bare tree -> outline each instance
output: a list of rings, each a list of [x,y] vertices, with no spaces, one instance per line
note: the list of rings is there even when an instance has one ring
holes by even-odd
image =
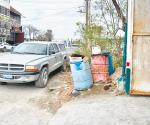
[[[123,25],[123,27],[126,22],[126,18],[123,12],[123,10],[119,4],[120,3],[116,1],[118,0],[112,0],[112,2],[118,14],[118,18],[119,16],[121,20]],[[124,1],[128,2],[126,0]]]
[[[44,31],[40,31],[37,36],[36,39],[36,40],[41,41],[52,41],[53,37],[52,30],[47,30],[46,32]]]
[[[53,39],[53,37],[52,30],[47,30],[47,32],[45,34],[47,41],[52,41]]]
[[[95,9],[95,20],[96,22],[100,22],[102,26],[103,26],[105,31],[104,34],[105,34],[104,37],[106,39],[111,40],[110,48],[109,49],[112,53],[116,60],[116,64],[121,64],[122,46],[122,41],[123,41],[121,37],[117,35],[118,33],[118,31],[124,31],[124,25],[126,21],[126,17],[127,5],[127,1],[125,0],[97,0],[94,7]]]
[[[46,39],[45,32],[40,32],[37,37],[36,39],[39,41],[48,41]]]
[[[25,36],[29,38],[29,40],[36,40],[37,35],[38,37],[39,30],[35,27],[31,25],[24,25],[23,28],[23,30],[25,34]]]

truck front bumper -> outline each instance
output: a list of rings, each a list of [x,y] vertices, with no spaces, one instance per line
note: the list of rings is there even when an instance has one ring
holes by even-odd
[[[39,73],[25,73],[27,72],[21,73],[12,73],[2,72],[4,73],[0,73],[0,82],[11,83],[25,83],[32,82],[38,80],[39,76]]]

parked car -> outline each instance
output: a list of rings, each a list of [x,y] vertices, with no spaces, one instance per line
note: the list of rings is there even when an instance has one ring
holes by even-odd
[[[35,86],[41,88],[46,87],[48,81],[48,77],[51,72],[57,69],[63,65],[63,56],[59,49],[58,45],[56,43],[46,42],[37,42],[33,41],[35,42],[25,42],[15,47],[11,54],[8,54],[4,56],[1,56],[0,61],[0,81],[2,84],[13,83],[20,83],[35,82]]]
[[[5,42],[4,43],[0,43],[0,50],[5,51],[6,51],[10,50],[14,47],[9,44]]]

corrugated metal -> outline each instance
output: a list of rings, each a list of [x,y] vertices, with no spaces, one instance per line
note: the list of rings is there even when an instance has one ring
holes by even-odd
[[[97,65],[104,65],[108,64],[108,57],[103,55],[93,55],[92,58],[92,64]]]
[[[94,83],[101,82],[101,81],[104,82],[108,80],[109,80],[108,64],[108,56],[100,55],[93,55],[92,58],[92,71],[93,79]]]
[[[142,33],[150,33],[150,23],[149,25],[150,21],[150,13],[149,15],[150,11],[150,0],[134,0],[134,7],[133,22],[134,26],[133,27],[133,32],[136,33],[140,34],[140,33],[144,34]]]
[[[92,73],[108,73],[108,65],[92,65]]]
[[[94,83],[100,82],[104,82],[109,80],[109,76],[108,73],[104,73],[106,74],[93,74],[93,77]]]
[[[150,56],[149,52],[150,48],[150,36],[134,36],[133,39],[133,67],[132,65],[133,72],[132,87],[131,89],[135,91],[148,92],[150,92]]]
[[[129,21],[130,21],[128,26],[129,30],[128,37],[128,61],[132,62],[131,67],[131,86],[130,93],[134,95],[150,95],[150,56],[149,52],[150,48],[150,12],[149,14],[150,8],[150,0],[131,0],[129,3]],[[131,52],[132,54],[132,56],[129,55]]]

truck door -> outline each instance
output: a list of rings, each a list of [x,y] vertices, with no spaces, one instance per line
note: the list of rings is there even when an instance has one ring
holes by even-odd
[[[60,52],[58,47],[56,43],[53,43],[53,45],[55,52],[56,60],[56,64],[57,68],[61,66],[63,64],[63,60],[62,53]]]
[[[55,70],[56,68],[55,69],[56,65],[55,67],[56,61],[56,57],[54,52],[55,52],[53,47],[51,43],[49,46],[49,56],[50,54],[49,59],[49,71],[51,72]]]

